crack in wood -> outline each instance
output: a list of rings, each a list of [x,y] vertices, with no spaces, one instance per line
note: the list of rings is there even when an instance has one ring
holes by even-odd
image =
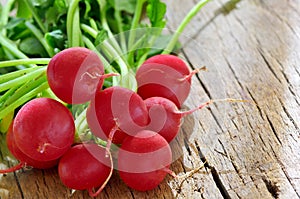
[[[16,181],[17,186],[21,196],[21,199],[24,199],[24,195],[20,182],[18,177],[16,173],[17,172],[12,172],[14,173],[14,177]]]
[[[280,194],[279,195],[280,191],[279,186],[275,183],[265,177],[262,177],[262,179],[265,184],[267,189],[270,193],[275,199],[278,199]]]
[[[283,66],[281,62],[275,57],[273,57],[274,59],[281,68],[282,69],[281,72],[284,78],[285,79],[288,86],[287,87],[293,96],[295,100],[295,101],[300,107],[300,102],[298,100],[296,92],[294,91],[294,87],[292,83],[290,82],[288,77],[286,73],[283,70]],[[299,76],[300,76],[300,72],[299,72],[297,67],[295,68],[294,68],[296,72],[298,75]]]
[[[224,145],[219,138],[218,141],[220,144],[223,150],[223,153],[225,157],[229,158],[229,156],[227,150],[226,150]]]
[[[257,49],[263,60],[267,66],[268,68],[274,76],[279,82],[279,83],[283,83],[282,82],[279,77],[278,77],[276,73],[269,62],[266,57],[263,53],[262,49],[259,47]]]
[[[300,193],[298,193],[296,188],[294,184],[293,182],[292,184],[292,179],[289,175],[285,168],[284,164],[282,162],[279,158],[277,154],[274,150],[275,149],[271,148],[274,156],[275,157],[277,161],[280,166],[280,167],[284,174],[286,179],[287,179],[289,183],[292,187],[295,193],[298,197],[299,199],[300,197]]]
[[[220,177],[218,172],[215,167],[211,166],[208,162],[204,154],[203,154],[201,149],[197,142],[195,140],[196,149],[197,147],[198,153],[200,158],[203,163],[206,170],[210,170],[213,178],[214,182],[219,190],[221,194],[224,199],[231,199],[231,198],[224,185]]]
[[[282,146],[282,143],[274,126],[268,115],[266,115],[266,118],[272,131],[280,145]]]
[[[238,84],[241,89],[244,90],[244,86],[243,85],[240,81],[236,73],[231,64],[227,58],[227,57],[223,55],[224,59],[225,60],[227,65],[228,65],[228,67],[232,73]]]
[[[247,86],[246,89],[251,98],[254,102],[256,106],[257,110],[258,109],[260,117],[263,118],[264,118],[264,116],[263,111],[259,105],[258,101],[256,100],[252,93]]]
[[[192,153],[189,146],[188,142],[185,138],[184,140],[184,145],[187,151],[189,156],[193,155],[192,154]]]
[[[220,191],[224,199],[231,199],[231,198],[224,185],[220,178],[220,177],[216,169],[215,168],[215,167],[210,166],[209,169],[211,170],[212,176],[216,184],[216,185]]]
[[[129,192],[131,195],[132,199],[135,199],[135,196],[132,190],[128,187],[129,191]]]
[[[293,117],[291,115],[284,104],[281,100],[282,99],[278,99],[281,105],[281,107],[282,107],[284,112],[289,119],[292,123],[295,128],[295,129],[299,129],[299,128]]]

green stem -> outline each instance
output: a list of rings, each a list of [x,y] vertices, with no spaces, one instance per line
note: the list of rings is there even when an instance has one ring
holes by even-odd
[[[101,139],[96,137],[95,139],[95,143],[103,147],[106,147],[107,146],[107,142]]]
[[[30,89],[30,91],[23,95],[19,98],[15,100],[11,103],[8,105],[4,105],[3,107],[5,108],[1,108],[0,115],[0,119],[4,118],[5,116],[17,108],[25,103],[29,100],[34,97],[39,93],[48,88],[48,82],[44,81],[46,82],[44,82],[38,86],[32,89]]]
[[[130,52],[132,47],[132,46],[134,42],[136,34],[135,34],[136,32],[135,31],[137,28],[141,17],[143,5],[144,4],[146,0],[137,0],[137,3],[134,16],[131,26],[130,35],[129,33],[128,48]]]
[[[7,90],[11,88],[22,84],[26,82],[39,76],[43,73],[44,73],[46,69],[45,67],[42,67],[38,69],[20,77],[10,80],[1,84],[0,85],[0,92]]]
[[[121,55],[118,54],[116,50],[112,47],[108,41],[104,41],[102,44],[103,48],[102,49],[106,54],[106,55],[110,57],[113,62],[115,60],[118,64],[120,68],[121,75],[126,75],[128,73],[128,69],[127,65],[124,61]]]
[[[10,96],[12,96],[19,87],[20,86],[16,86],[16,87],[11,88],[7,91],[0,97],[0,106],[1,108],[3,104],[8,100]]]
[[[31,31],[40,42],[43,46],[47,52],[50,57],[53,57],[55,53],[54,54],[54,49],[50,47],[46,41],[42,32],[32,24],[28,21],[26,21],[25,24],[27,28]]]
[[[86,46],[90,49],[97,53],[101,60],[103,64],[106,71],[110,73],[115,73],[116,71],[102,55],[97,49],[94,45],[87,37],[83,36],[83,40]],[[116,86],[118,81],[118,77],[117,76],[113,76],[112,78],[112,82],[114,86]]]
[[[85,141],[89,141],[93,139],[93,134],[89,131],[89,127],[87,122],[86,115],[87,108],[86,108],[76,117],[75,122],[75,128],[76,130],[74,140],[75,143],[80,143]]]
[[[153,47],[153,45],[155,42],[157,38],[157,35],[152,35],[149,41],[148,45],[148,49],[146,51],[140,58],[137,62],[136,67],[139,68],[145,60],[146,60],[149,53],[151,49],[149,48]]]
[[[15,46],[12,43],[9,39],[5,37],[1,34],[0,35],[0,43],[16,57],[20,59],[28,59],[28,57]],[[35,65],[28,65],[29,67],[33,67]]]
[[[128,70],[127,65],[124,61],[122,57],[106,39],[105,41],[103,41],[100,47],[103,47],[100,49],[102,49],[109,58],[109,59],[114,60],[119,64],[121,70],[121,74],[124,75],[128,73]],[[82,24],[81,26],[82,30],[89,34],[94,38],[96,38],[97,34],[97,32],[92,28],[85,24]]]
[[[134,57],[135,53],[134,55],[135,50],[136,50],[140,47],[144,48],[143,49],[147,47],[144,45],[143,45],[145,41],[146,38],[147,40],[148,36],[149,35],[145,34],[140,38],[132,45],[131,49],[128,53],[128,61],[129,59],[132,66],[134,62]]]
[[[126,40],[123,28],[123,24],[121,14],[121,12],[116,10],[115,12],[115,16],[117,23],[117,25],[119,33],[120,40],[121,46],[121,48],[123,52],[127,52]]]
[[[69,6],[69,8],[67,14],[67,20],[66,24],[67,30],[67,36],[69,44],[69,46],[70,48],[73,44],[73,34],[78,34],[73,32],[73,25],[76,23],[80,23],[79,21],[75,21],[74,19],[75,13],[76,11],[80,0],[71,0]]]
[[[111,30],[108,24],[106,16],[106,10],[107,2],[104,0],[98,0],[98,1],[100,8],[100,14],[101,22],[103,29],[107,31],[110,43],[118,54],[118,55],[122,57],[123,60],[126,64],[126,59],[124,59],[122,51]]]
[[[112,68],[108,61],[99,53],[97,49],[94,45],[87,37],[83,36],[83,40],[86,46],[90,49],[97,53],[97,54],[100,58],[103,64],[105,69],[110,72],[115,72]]]
[[[46,76],[47,75],[43,74],[41,76],[37,78],[27,82],[24,84],[18,87],[17,90],[5,101],[1,104],[3,102],[0,102],[1,105],[0,108],[2,108],[2,106],[7,106],[11,103],[24,95],[41,84],[45,82],[47,82]],[[8,90],[7,92],[9,92]]]
[[[25,58],[27,59],[18,59],[14,60],[2,61],[0,63],[0,68],[14,66],[20,65],[35,64],[47,65],[50,62],[51,58],[29,58],[31,59]]]
[[[73,17],[72,33],[73,33],[72,36],[72,44],[73,48],[75,46],[81,46],[82,42],[81,37],[82,39],[82,35],[80,27],[80,18],[79,7],[77,7],[75,11],[74,18]]]
[[[96,23],[94,19],[92,18],[89,19],[90,25],[94,30],[98,31],[98,28]]]
[[[87,33],[95,39],[97,36],[98,32],[96,30],[89,26],[85,24],[81,24],[81,29],[85,32]]]
[[[4,46],[2,46],[4,53],[8,59],[9,60],[15,60],[15,56],[11,53],[11,51]],[[21,70],[27,68],[29,68],[22,65],[16,65],[16,67],[15,65],[16,69]]]
[[[175,32],[173,36],[165,49],[162,53],[163,54],[169,54],[174,48],[179,38],[179,37],[183,31],[186,26],[191,20],[199,11],[203,6],[207,4],[210,0],[202,0],[198,2],[186,16],[182,21],[181,23]]]
[[[29,9],[30,9],[31,12],[33,17],[37,23],[39,27],[42,31],[44,33],[48,32],[47,31],[43,23],[37,13],[36,10],[32,4],[31,1],[27,0],[24,0],[24,1]]]
[[[84,109],[77,117],[75,120],[75,122],[76,134],[80,134],[78,133],[82,132],[80,128],[80,127],[84,121],[85,119],[86,121],[86,113],[87,109]]]
[[[0,76],[1,77],[0,80],[0,85],[7,82],[11,80],[13,80],[22,76],[25,76],[33,71],[37,70],[39,68],[35,67],[31,67],[33,68],[28,68],[21,70],[19,70],[11,72],[1,75]]]

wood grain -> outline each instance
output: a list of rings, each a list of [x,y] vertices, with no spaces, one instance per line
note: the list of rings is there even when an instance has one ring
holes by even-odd
[[[237,198],[300,198],[300,49],[300,0],[239,0],[232,1],[216,0],[210,2],[190,23],[180,39],[183,45],[180,55],[194,68],[204,65],[208,68],[208,72],[201,72],[193,78],[191,93],[185,104],[184,109],[190,109],[210,99],[233,98],[250,100],[255,103],[234,103],[218,102],[185,118],[179,136],[171,145],[175,156],[172,168],[178,175],[191,174],[188,178],[179,180],[168,177],[157,189],[145,193],[134,191],[126,187],[115,172],[112,179],[98,198]],[[0,177],[0,198],[69,198],[72,192],[65,188],[59,180],[55,168],[48,170],[23,170]],[[170,31],[175,29],[183,18],[196,2],[192,0],[183,1],[175,0],[167,0],[168,10],[167,17]],[[0,158],[4,161],[0,163],[1,168],[17,163],[6,152],[4,136],[2,136]],[[88,198],[87,191],[76,191],[71,198]]]

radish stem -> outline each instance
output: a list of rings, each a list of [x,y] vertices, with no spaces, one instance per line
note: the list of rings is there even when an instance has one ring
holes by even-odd
[[[13,66],[22,65],[36,64],[47,65],[50,61],[52,59],[48,58],[26,58],[24,59],[18,59],[5,61],[1,61],[0,64],[0,68]]]
[[[162,54],[169,54],[174,48],[179,38],[179,37],[185,28],[186,26],[191,20],[198,12],[203,6],[207,4],[210,0],[202,0],[198,2],[186,16],[181,23],[175,32],[164,51],[163,50]]]

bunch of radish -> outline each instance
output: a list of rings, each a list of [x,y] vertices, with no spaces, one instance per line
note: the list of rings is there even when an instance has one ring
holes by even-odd
[[[136,78],[138,85],[137,91],[133,91],[127,88],[116,86],[104,88],[103,83],[105,78],[118,75],[114,73],[104,74],[103,64],[96,53],[83,47],[73,47],[61,51],[52,58],[47,68],[47,77],[49,86],[57,98],[35,98],[24,105],[18,112],[7,134],[7,144],[10,152],[21,162],[14,167],[0,171],[0,173],[5,173],[15,171],[23,167],[30,166],[34,168],[43,169],[58,165],[58,172],[62,183],[72,190],[88,190],[90,196],[97,196],[105,186],[111,177],[114,169],[118,170],[120,177],[127,186],[139,191],[145,191],[153,189],[161,183],[167,174],[175,175],[169,168],[172,162],[172,152],[169,143],[175,138],[179,131],[181,122],[181,118],[207,105],[213,101],[205,103],[194,109],[184,112],[179,110],[189,94],[192,76],[199,71],[190,71],[186,63],[178,57],[173,55],[157,55],[150,58],[141,65],[136,72]],[[86,121],[93,136],[88,140],[80,142],[74,142],[75,134],[81,134],[75,127],[74,117],[67,105],[74,105],[76,104],[88,104],[86,111]],[[96,140],[102,140],[104,144],[100,145]]]

